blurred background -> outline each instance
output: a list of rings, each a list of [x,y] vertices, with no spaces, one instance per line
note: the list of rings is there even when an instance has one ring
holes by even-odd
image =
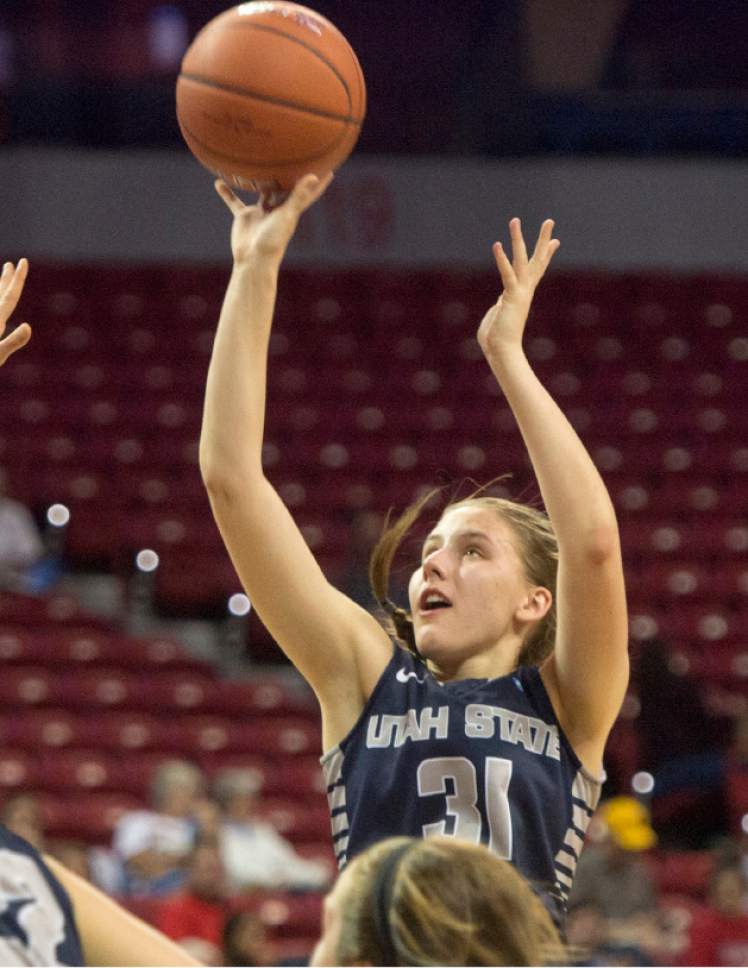
[[[361,3],[319,0],[313,5],[343,30],[360,57],[370,106],[359,144],[319,206],[306,215],[283,272],[271,350],[265,466],[332,581],[370,608],[365,565],[385,515],[436,482],[452,490],[509,473],[496,492],[527,501],[539,498],[516,427],[473,337],[498,288],[489,246],[516,213],[532,235],[543,216],[555,216],[563,246],[537,297],[525,344],[534,367],[571,419],[607,481],[621,524],[631,616],[632,685],[609,745],[605,801],[581,866],[569,936],[598,964],[748,964],[748,451],[745,416],[748,356],[748,57],[748,6],[740,0],[481,0]],[[174,84],[184,50],[199,28],[226,5],[207,2],[17,0],[0,8],[0,246],[6,259],[28,254],[33,263],[20,315],[36,326],[32,344],[4,368],[0,392],[0,657],[0,784],[6,818],[179,938],[194,937],[206,961],[245,964],[305,959],[317,930],[320,890],[333,874],[327,810],[317,762],[320,741],[316,706],[254,614],[220,543],[196,465],[204,377],[229,266],[228,221],[205,173],[185,150],[174,115]],[[265,842],[275,875],[236,871],[216,893],[218,858],[193,844],[220,844],[222,824],[230,815]],[[131,814],[145,810],[155,827],[163,816],[183,818],[183,836],[164,857],[145,856]],[[189,761],[165,773],[191,792],[171,802],[161,781],[165,760]],[[406,547],[396,578],[402,585],[412,564]]]

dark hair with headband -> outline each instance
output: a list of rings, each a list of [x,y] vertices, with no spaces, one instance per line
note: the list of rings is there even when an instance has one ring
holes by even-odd
[[[368,963],[374,965],[535,965],[565,962],[565,953],[548,913],[522,876],[510,865],[482,846],[443,837],[425,839],[391,838],[372,847],[352,861],[343,906],[342,923],[336,964]]]

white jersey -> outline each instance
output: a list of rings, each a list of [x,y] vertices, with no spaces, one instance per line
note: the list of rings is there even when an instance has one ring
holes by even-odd
[[[79,966],[84,964],[82,952],[71,903],[66,892],[34,848],[0,825],[0,966]]]

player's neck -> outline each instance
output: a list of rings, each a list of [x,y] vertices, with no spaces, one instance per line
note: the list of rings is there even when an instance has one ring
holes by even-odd
[[[456,657],[456,661],[451,662],[447,659],[440,661],[428,660],[427,665],[434,676],[441,682],[457,681],[471,679],[489,679],[509,675],[517,666],[515,649],[509,649],[504,646],[498,645],[492,649],[464,657]]]

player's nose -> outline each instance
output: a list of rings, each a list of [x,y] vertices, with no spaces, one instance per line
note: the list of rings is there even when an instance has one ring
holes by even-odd
[[[448,567],[445,549],[441,548],[433,551],[424,559],[423,566],[423,570],[424,576],[427,581],[432,578],[444,578]]]

